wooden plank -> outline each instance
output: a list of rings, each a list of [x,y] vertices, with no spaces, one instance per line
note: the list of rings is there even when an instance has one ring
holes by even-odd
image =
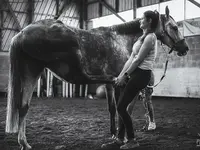
[[[28,12],[26,11],[19,11],[13,10],[14,13],[19,13],[28,14]],[[4,11],[9,12],[9,10],[7,9],[2,8],[1,10]]]
[[[87,18],[88,20],[91,19],[99,17],[99,12],[98,14],[99,10],[99,4],[98,3],[94,3],[87,6]]]
[[[0,52],[0,65],[1,63],[0,68],[0,92],[5,92],[7,91],[8,77],[8,67],[9,69],[8,64],[9,66],[8,59],[9,55],[8,52]]]
[[[115,12],[117,12],[116,9],[115,5],[116,7],[115,0],[104,0],[106,4],[107,3],[114,11],[115,9]],[[104,6],[102,8],[102,16],[104,16],[112,14],[112,12]]]

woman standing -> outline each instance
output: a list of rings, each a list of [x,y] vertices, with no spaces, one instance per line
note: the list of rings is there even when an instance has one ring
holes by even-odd
[[[121,87],[120,90],[120,95],[119,99],[117,103],[117,109],[119,116],[119,126],[118,130],[117,137],[114,142],[109,143],[101,145],[104,148],[115,146],[120,146],[120,149],[128,149],[138,147],[139,143],[135,139],[134,131],[133,129],[131,117],[127,111],[127,107],[138,93],[141,90],[147,86],[150,80],[153,67],[155,60],[157,49],[157,39],[155,33],[156,28],[158,23],[159,17],[158,13],[153,11],[145,11],[140,21],[140,27],[143,31],[143,35],[137,40],[133,46],[131,55],[125,64],[120,74],[116,79],[115,83],[117,87]],[[124,142],[125,133],[127,137],[127,142]]]

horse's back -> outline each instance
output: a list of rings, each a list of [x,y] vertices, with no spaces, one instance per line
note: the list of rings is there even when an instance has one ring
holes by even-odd
[[[70,50],[78,48],[79,45],[76,38],[74,33],[73,30],[66,26],[60,21],[52,20],[42,20],[37,22],[36,22],[29,25],[22,30],[19,34],[20,42],[22,46],[23,51],[27,53],[29,55],[36,58],[48,61],[53,60],[58,56],[60,57],[60,56],[64,57],[65,54]]]

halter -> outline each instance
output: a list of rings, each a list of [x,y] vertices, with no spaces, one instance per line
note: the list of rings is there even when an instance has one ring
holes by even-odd
[[[185,40],[183,39],[182,39],[177,42],[175,42],[175,40],[171,37],[167,31],[166,32],[164,21],[164,19],[161,15],[162,27],[163,30],[160,36],[159,37],[159,38],[161,42],[162,48],[164,49],[165,53],[166,51],[162,44],[163,44],[162,39],[164,39],[164,37],[166,34],[171,41],[172,41],[173,45],[167,55],[167,59],[166,59],[164,71],[163,75],[160,80],[159,82],[152,86],[149,86],[147,85],[148,88],[153,88],[157,86],[164,78],[166,74],[168,64],[169,60],[169,54],[171,54],[174,49],[181,43]]]
[[[176,47],[182,43],[185,39],[182,39],[176,42],[169,34],[166,30],[165,27],[164,21],[164,17],[162,17],[164,15],[161,15],[162,26],[163,31],[162,32],[159,38],[160,38],[160,41],[162,41],[162,38],[163,40],[165,35],[172,41],[173,45],[170,50],[169,53],[169,54],[172,53],[173,50],[177,48]]]

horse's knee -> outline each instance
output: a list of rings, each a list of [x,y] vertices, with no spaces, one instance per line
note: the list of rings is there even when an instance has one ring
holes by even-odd
[[[19,115],[20,117],[24,117],[27,113],[29,108],[29,105],[27,104],[19,108]]]

